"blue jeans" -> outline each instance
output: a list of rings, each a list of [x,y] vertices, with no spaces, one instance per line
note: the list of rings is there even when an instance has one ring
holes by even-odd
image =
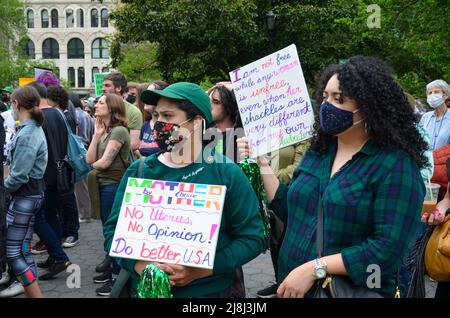
[[[55,189],[50,188],[45,191],[44,200],[44,205],[36,215],[36,218],[34,228],[35,232],[44,243],[47,249],[49,256],[56,261],[66,261],[69,259],[67,255],[64,251],[61,245],[62,231],[61,223],[58,216],[58,213],[60,201],[60,196]]]
[[[100,186],[100,207],[102,225],[103,223],[104,225],[111,212],[115,196],[116,193],[119,185],[117,184],[107,184],[109,185],[104,185]]]
[[[9,268],[15,277],[26,287],[32,284],[37,279],[37,273],[34,261],[31,252],[31,243],[33,232],[33,225],[36,212],[40,210],[43,202],[43,195],[18,196],[12,197],[7,214],[7,236],[6,251]]]
[[[107,185],[100,186],[100,208],[102,224],[104,225],[108,218],[111,212],[115,197],[119,184],[109,184]],[[117,263],[113,258],[111,264],[111,270],[114,275],[118,275],[120,271],[120,268]]]

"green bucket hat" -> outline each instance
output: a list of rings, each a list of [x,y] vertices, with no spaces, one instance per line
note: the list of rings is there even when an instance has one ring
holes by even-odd
[[[14,88],[11,86],[7,86],[1,89],[0,90],[3,91],[9,92],[13,92]]]
[[[145,104],[150,105],[156,105],[160,97],[164,97],[169,99],[180,100],[185,100],[190,102],[197,107],[204,116],[207,126],[209,126],[213,121],[211,109],[210,98],[200,86],[196,84],[187,82],[179,82],[171,85],[162,90],[146,90],[141,93],[141,99]]]

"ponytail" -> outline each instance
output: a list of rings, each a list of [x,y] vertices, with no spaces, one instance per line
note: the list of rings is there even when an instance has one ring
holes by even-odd
[[[23,108],[27,110],[30,114],[33,120],[35,120],[38,126],[42,126],[44,119],[42,111],[39,107],[40,101],[40,96],[38,92],[34,87],[26,85],[18,88],[11,93],[11,101],[16,100],[19,108]]]
[[[42,126],[44,119],[42,111],[38,106],[34,106],[30,111],[30,114],[33,120],[34,118],[35,122],[36,120],[37,126]]]

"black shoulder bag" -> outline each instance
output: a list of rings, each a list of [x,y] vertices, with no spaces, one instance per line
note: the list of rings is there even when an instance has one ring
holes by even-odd
[[[56,170],[56,188],[57,192],[61,195],[66,195],[74,192],[74,187],[75,175],[73,170],[68,161],[67,152],[65,158],[59,159],[55,158]],[[56,147],[53,143],[49,142],[48,147],[52,149],[52,152],[56,157],[59,152],[57,151]],[[71,132],[69,126],[64,124],[68,136]],[[64,115],[65,114],[59,113],[61,119],[66,123]]]
[[[317,282],[316,290],[313,298],[384,298],[380,294],[375,291],[363,286],[356,286],[350,279],[350,278],[344,275],[334,275],[328,274],[326,278]],[[324,246],[323,212],[321,196],[319,193],[318,208],[318,214],[316,238],[317,246],[317,257],[322,257]]]

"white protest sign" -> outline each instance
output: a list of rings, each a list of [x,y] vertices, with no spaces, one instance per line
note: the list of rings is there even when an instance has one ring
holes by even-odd
[[[295,44],[285,48],[229,73],[237,100],[240,114],[253,156],[259,156],[302,141],[311,137],[314,121],[314,115]]]
[[[156,180],[133,178],[129,178],[125,192],[109,256],[177,264],[194,267],[213,268],[216,248],[226,190],[226,186],[199,184]]]

